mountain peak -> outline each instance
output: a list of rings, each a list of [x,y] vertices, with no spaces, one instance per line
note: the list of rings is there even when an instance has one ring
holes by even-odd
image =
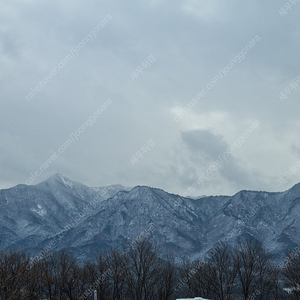
[[[73,187],[73,184],[71,180],[67,177],[62,174],[58,173],[57,173],[53,176],[62,182],[64,183],[62,184],[69,186],[69,187]]]
[[[133,195],[146,196],[144,195],[149,194],[153,193],[154,188],[148,187],[150,186],[137,186],[133,187],[130,191],[130,193]]]
[[[57,173],[54,174],[47,179],[36,185],[39,186],[46,186],[44,185],[56,186],[59,184],[65,186],[66,188],[70,188],[73,189],[74,185],[76,182],[71,180],[67,177],[62,174],[57,172]]]

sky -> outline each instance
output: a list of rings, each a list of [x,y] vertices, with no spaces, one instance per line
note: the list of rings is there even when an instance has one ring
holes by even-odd
[[[0,190],[20,184],[36,184],[59,172],[72,179],[93,187],[111,184],[121,184],[127,187],[145,185],[160,188],[172,193],[190,196],[232,194],[242,190],[284,191],[300,181],[300,126],[299,111],[300,77],[299,55],[300,51],[300,2],[280,0],[223,1],[219,0],[126,1],[106,0],[69,1],[61,0],[1,0],[0,5]]]

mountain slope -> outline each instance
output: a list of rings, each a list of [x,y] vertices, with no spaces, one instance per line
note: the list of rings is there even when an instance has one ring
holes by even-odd
[[[11,248],[30,249],[34,249],[36,245],[58,233],[73,220],[77,219],[79,224],[86,218],[97,211],[98,205],[102,201],[113,195],[123,188],[121,186],[106,188],[90,188],[80,183],[72,181],[60,174],[56,174],[45,181],[35,186],[19,185],[10,189],[0,190],[0,225],[2,236],[2,246],[8,246]],[[94,203],[94,208],[89,204]]]
[[[191,199],[168,193],[162,190],[143,186],[138,186],[129,191],[121,186],[114,186],[109,190],[105,188],[89,188],[79,183],[74,182],[61,175],[56,175],[36,186],[18,186],[9,190],[0,190],[0,231],[6,233],[6,241],[14,247],[19,247],[33,255],[37,255],[50,244],[52,252],[66,247],[81,259],[94,259],[101,250],[105,250],[126,245],[143,236],[148,237],[159,245],[163,255],[172,250],[177,257],[185,255],[202,257],[217,244],[228,244],[233,245],[242,240],[251,237],[262,242],[266,248],[281,258],[287,250],[295,247],[300,241],[300,203],[300,184],[296,185],[287,191],[279,193],[273,193],[253,191],[242,191],[232,196],[202,197],[198,199]],[[86,209],[97,195],[100,197],[94,209]],[[101,191],[107,191],[100,196]]]

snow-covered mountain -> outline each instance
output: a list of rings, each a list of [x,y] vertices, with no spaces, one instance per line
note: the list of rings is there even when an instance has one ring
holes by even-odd
[[[18,185],[10,189],[0,190],[0,226],[1,248],[7,247],[16,249],[26,250],[30,252],[35,251],[36,247],[46,239],[54,236],[70,224],[79,224],[92,215],[96,213],[100,202],[110,197],[122,190],[127,190],[120,185],[111,186],[96,188],[91,188],[77,182],[71,180],[60,174],[55,174],[47,180],[34,186],[28,185]]]
[[[142,237],[148,237],[158,244],[163,254],[170,250],[177,256],[188,255],[193,257],[206,255],[208,251],[218,244],[234,244],[250,236],[262,242],[266,248],[279,256],[283,256],[286,250],[294,248],[300,241],[300,183],[285,192],[274,193],[251,191],[242,191],[233,196],[202,197],[198,199],[191,199],[168,193],[162,190],[143,186],[137,186],[130,190],[119,185],[99,188],[90,188],[84,185],[70,180],[60,174],[56,174],[44,182],[35,186],[19,185],[13,188],[0,191],[0,231],[3,235],[1,244],[27,251],[34,256],[46,249],[48,253],[66,247],[82,259],[94,259],[101,250],[108,250],[113,247],[125,246]]]

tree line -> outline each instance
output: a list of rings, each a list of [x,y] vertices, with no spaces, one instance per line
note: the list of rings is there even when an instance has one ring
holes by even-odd
[[[179,298],[189,298],[199,297],[222,300],[240,299],[247,300],[300,299],[300,251],[295,251],[288,253],[285,259],[278,264],[274,260],[271,254],[266,251],[260,243],[249,240],[233,248],[224,246],[216,249],[210,260],[205,262],[200,260],[192,260],[186,257],[178,262],[171,253],[162,259],[158,248],[147,239],[143,239],[133,244],[127,249],[115,249],[108,252],[99,254],[97,261],[80,264],[71,254],[64,250],[42,258],[37,261],[32,261],[27,254],[16,252],[0,252],[0,300],[39,300],[43,299],[58,300],[74,300],[93,299],[93,291],[97,289],[98,299],[105,300],[171,300]]]

